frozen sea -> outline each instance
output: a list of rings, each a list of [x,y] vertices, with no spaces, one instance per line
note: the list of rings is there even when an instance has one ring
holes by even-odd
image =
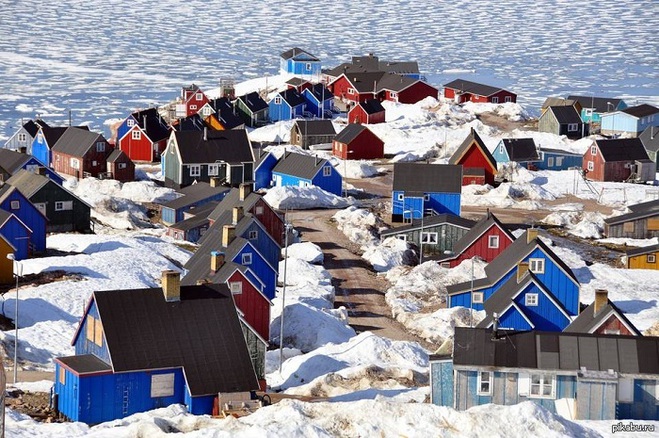
[[[0,140],[9,136],[23,119],[39,115],[52,124],[66,124],[70,110],[73,122],[108,132],[104,120],[124,117],[134,110],[177,97],[180,87],[194,82],[203,88],[215,88],[223,77],[239,81],[278,72],[279,53],[297,45],[321,57],[324,66],[332,67],[356,55],[373,53],[386,60],[417,60],[428,81],[437,86],[459,77],[505,87],[519,93],[519,102],[534,114],[545,97],[572,93],[625,98],[632,104],[644,102],[659,105],[659,44],[655,34],[659,26],[659,1],[615,0],[550,0],[450,2],[432,0],[288,1],[224,1],[68,0],[47,2],[28,0],[2,0],[3,17],[0,22]]]

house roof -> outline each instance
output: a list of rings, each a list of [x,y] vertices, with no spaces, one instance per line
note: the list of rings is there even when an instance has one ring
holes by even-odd
[[[298,177],[298,178],[311,180],[320,170],[324,166],[329,163],[326,159],[320,158],[315,156],[300,154],[292,152],[287,152],[279,160],[277,164],[273,169],[272,173],[279,173]]]
[[[614,98],[570,95],[567,99],[573,100],[579,102],[582,108],[594,108],[595,112],[600,113],[604,113],[609,112],[609,108],[612,104],[615,110],[622,101],[622,99]]]
[[[646,104],[642,104],[637,106],[625,108],[621,111],[625,113],[637,118],[639,118],[659,113],[659,108]]]
[[[625,374],[659,374],[659,337],[642,337],[611,335],[597,335],[576,333],[531,331],[527,332],[501,332],[495,337],[490,329],[455,327],[453,361],[454,365],[463,366],[521,368],[547,370],[573,371],[578,372],[582,370],[606,372],[610,369]]]
[[[568,156],[581,157],[584,155],[582,154],[567,151],[562,149],[557,149],[546,147],[539,145],[538,146],[541,152],[551,153],[563,155]]]
[[[114,372],[182,367],[191,396],[215,394],[219,392],[239,392],[257,389],[258,385],[231,293],[226,285],[207,284],[195,286],[182,286],[180,290],[180,301],[166,302],[161,288],[105,291],[95,291],[92,296],[96,302]]]
[[[628,256],[632,256],[648,254],[654,253],[658,251],[659,251],[659,244],[655,245],[653,245],[635,248],[630,249],[626,251],[626,255]]]
[[[205,182],[199,182],[190,185],[178,190],[184,195],[162,204],[163,208],[177,209],[185,207],[198,202],[221,194],[230,190],[228,187],[220,186],[214,187]]]
[[[462,166],[457,165],[441,164],[415,163],[394,163],[393,191],[400,191],[424,193],[461,193],[462,185]]]
[[[7,180],[7,184],[17,188],[25,197],[29,199],[45,186],[51,184],[62,192],[68,193],[74,199],[90,208],[92,207],[86,202],[53,180],[44,175],[36,174],[25,169],[21,169],[15,174]]]
[[[112,151],[108,156],[106,160],[108,162],[126,161],[130,161],[130,159],[122,150],[117,148]]]
[[[94,373],[111,372],[112,370],[111,365],[100,359],[96,356],[92,354],[84,354],[86,355],[81,355],[55,358],[60,362],[75,372],[79,375],[82,375]]]
[[[578,316],[564,329],[564,332],[573,333],[590,333],[602,325],[609,317],[613,313],[637,336],[642,336],[640,331],[628,320],[622,311],[609,300],[607,300],[607,304],[595,314],[595,302],[591,303],[587,308],[580,312]]]
[[[444,258],[448,260],[453,259],[458,257],[485,233],[493,227],[498,227],[509,238],[511,242],[515,240],[514,236],[510,232],[498,219],[495,215],[488,210],[487,214],[482,218],[466,233],[454,244],[453,251],[453,255]]]
[[[649,126],[638,136],[643,144],[644,148],[648,151],[655,152],[659,151],[659,126]]]
[[[314,85],[308,90],[315,98],[318,102],[323,102],[334,98],[334,96],[329,89],[327,89],[322,83],[318,83]]]
[[[385,111],[384,107],[383,107],[378,99],[368,99],[363,102],[359,102],[355,107],[360,106],[367,114],[371,115]]]
[[[11,150],[10,149],[0,148],[0,166],[4,169],[10,174],[12,174],[23,167],[32,157],[30,155]]]
[[[185,231],[200,227],[209,222],[208,216],[220,202],[217,201],[211,201],[198,207],[193,208],[185,213],[183,217],[188,216],[188,217],[170,226],[169,229]]]
[[[442,224],[449,224],[463,228],[468,229],[474,226],[475,222],[452,214],[443,213],[441,214],[424,217],[423,224],[424,229]],[[380,233],[381,237],[385,237],[398,234],[421,229],[421,219],[416,219],[410,224],[405,225],[385,230]]]
[[[280,92],[279,95],[285,102],[292,108],[306,103],[306,101],[302,95],[295,89],[288,89]]]
[[[249,110],[253,113],[259,112],[268,108],[268,103],[261,98],[257,92],[252,92],[240,97],[236,98],[240,100],[249,108]]]
[[[291,85],[296,87],[309,83],[309,80],[297,77],[293,77],[286,81],[286,84]]]
[[[244,129],[242,130],[231,130],[215,131],[211,130],[201,131],[175,131],[174,133],[183,164],[206,163],[224,162],[229,163],[238,163],[253,162],[254,160],[251,144]]]
[[[333,139],[341,143],[347,144],[351,143],[354,139],[364,131],[371,131],[365,126],[360,124],[354,123],[350,123],[341,130]]]
[[[170,133],[170,128],[158,112],[156,108],[150,108],[132,113],[131,116],[136,120],[138,125],[146,134],[152,142],[156,142],[168,137]]]
[[[302,49],[298,47],[293,48],[288,50],[281,53],[280,57],[287,60],[292,59],[298,61],[320,61],[317,57]]]
[[[364,65],[356,65],[352,63],[347,62],[339,65],[333,68],[323,70],[323,73],[329,76],[333,77],[337,77],[343,74],[361,73],[379,71],[377,68],[372,68],[370,69]]]
[[[378,61],[378,69],[386,72],[398,74],[419,74],[419,69],[417,61]]]
[[[263,162],[269,157],[267,156],[274,156],[273,154],[268,151],[264,150],[260,150],[258,154],[258,157],[255,157],[254,170],[258,169]]]
[[[243,201],[240,201],[240,190],[237,188],[232,188],[225,196],[209,216],[209,220],[216,221],[226,210],[231,210],[235,207],[242,206],[245,213],[247,213],[262,197],[261,195],[253,192],[250,192]],[[202,242],[205,237],[206,236],[202,236]]]
[[[453,89],[458,90],[464,93],[468,93],[483,96],[490,96],[504,89],[496,87],[477,83],[461,79],[457,79],[444,85],[445,88],[449,88]]]
[[[390,73],[385,73],[380,79],[377,83],[377,92],[385,90],[391,90],[389,91],[399,92],[409,87],[418,82],[422,82],[418,79],[414,79],[407,76],[403,76],[398,74]]]
[[[53,147],[64,133],[64,132],[71,127],[52,127],[49,126],[41,128],[41,132],[43,133],[46,142],[52,150]],[[79,126],[74,128],[85,130],[89,130],[87,126]]]
[[[98,133],[76,127],[70,127],[65,130],[56,143],[52,146],[52,150],[66,154],[75,157],[82,157],[93,147],[97,141],[104,141],[105,139]]]
[[[4,225],[11,217],[15,217],[18,222],[30,233],[32,233],[32,230],[19,218],[12,213],[6,210],[0,209],[0,227],[4,226]],[[11,247],[15,249],[13,245],[11,243],[7,241]]]
[[[197,113],[177,120],[173,126],[174,131],[203,131],[205,127],[207,129],[211,129],[208,124],[204,120],[199,113]]]
[[[399,74],[419,74],[419,69],[417,61],[380,61],[378,57],[371,54],[364,56],[353,56],[351,62],[343,63],[336,67],[324,71],[327,75],[334,76],[339,76],[344,73],[367,72],[383,72]]]
[[[537,152],[537,148],[533,138],[510,138],[501,140],[508,154],[510,160],[516,162],[537,161],[541,160]]]
[[[22,128],[32,137],[35,137],[40,127],[49,127],[49,125],[44,121],[40,119],[36,119],[38,120],[29,120],[23,124]]]
[[[636,212],[654,210],[658,210],[659,208],[659,199],[655,199],[653,200],[644,202],[630,205],[628,207],[631,211]]]
[[[295,125],[300,133],[304,136],[333,136],[337,133],[331,120],[319,119],[317,120],[296,120]]]
[[[579,124],[583,123],[582,119],[576,109],[572,106],[550,106],[549,109],[554,115],[559,124]]]
[[[600,139],[595,141],[605,161],[609,162],[624,161],[648,160],[649,158],[640,138],[625,138],[623,139]]]
[[[370,72],[348,73],[344,74],[346,78],[358,93],[373,93],[377,92],[377,85],[378,81],[382,78],[385,73],[383,72],[377,71],[375,72]]]
[[[559,97],[547,97],[543,103],[541,109],[545,109],[552,106],[573,106],[576,101],[572,99],[567,99]]]
[[[656,200],[627,207],[632,210],[632,212],[608,218],[603,221],[608,225],[614,225],[630,221],[632,221],[649,217],[659,216],[659,201]]]
[[[460,146],[454,153],[449,160],[449,164],[455,164],[453,165],[461,164],[460,162],[469,149],[474,142],[481,151],[483,155],[490,164],[492,170],[496,172],[497,168],[497,163],[485,144],[473,127],[472,127],[469,134],[465,139]],[[466,174],[466,168],[462,171]]]

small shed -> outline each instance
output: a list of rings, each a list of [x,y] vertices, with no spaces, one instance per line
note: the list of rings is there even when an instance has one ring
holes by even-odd
[[[474,128],[471,128],[470,133],[454,153],[449,160],[449,164],[458,165],[463,165],[463,185],[476,184],[488,184],[493,185],[497,171],[497,162],[490,152],[487,147]]]
[[[533,168],[534,164],[540,160],[536,144],[532,138],[505,138],[507,139],[502,139],[496,147],[492,155],[496,161],[498,166],[510,163],[515,162],[527,168]]]
[[[120,149],[114,149],[107,158],[107,175],[109,178],[117,180],[121,182],[135,181],[135,165],[131,159]]]
[[[26,259],[30,256],[30,246],[29,242],[32,232],[29,227],[13,214],[5,210],[0,209],[0,233],[7,241],[13,249],[11,251],[14,255],[15,259],[19,261]]]
[[[274,185],[278,187],[288,186],[305,187],[315,186],[335,195],[341,196],[342,188],[342,177],[329,161],[315,156],[306,155],[290,152],[286,152],[279,161],[272,171],[273,175]]]
[[[574,139],[578,139],[589,135],[589,125],[584,123],[574,106],[550,106],[540,117],[538,121],[538,131],[551,133],[557,135],[564,135],[569,138]]]
[[[343,159],[379,159],[384,157],[384,142],[365,126],[360,124],[352,123],[344,128],[340,133],[335,136],[332,142],[332,154],[337,157]]]
[[[385,123],[385,110],[384,108],[378,99],[370,99],[363,102],[359,102],[348,111],[348,119],[349,123],[359,123],[368,124]]]
[[[292,74],[305,77],[318,77],[321,73],[321,62],[318,57],[298,47],[294,47],[281,53],[280,58],[280,70],[281,74]]]
[[[309,145],[330,144],[337,133],[331,120],[317,119],[313,120],[296,120],[291,128],[290,135],[290,143],[299,146],[303,149],[309,149]]]
[[[648,202],[632,205],[628,207],[631,211],[628,213],[604,219],[604,234],[610,238],[623,238],[646,239],[659,237],[659,200],[654,200]]]

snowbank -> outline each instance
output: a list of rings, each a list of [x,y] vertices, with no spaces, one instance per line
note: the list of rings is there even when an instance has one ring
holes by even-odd
[[[350,198],[346,199],[336,195],[327,192],[318,187],[313,186],[307,187],[285,186],[287,187],[274,187],[268,190],[264,198],[273,208],[280,209],[289,209],[296,210],[322,208],[344,208],[354,203],[354,199]]]

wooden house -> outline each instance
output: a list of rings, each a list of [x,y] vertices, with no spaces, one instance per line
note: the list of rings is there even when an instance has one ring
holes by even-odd
[[[377,84],[385,73],[380,71],[373,72],[347,73],[342,74],[328,84],[328,87],[335,97],[350,104],[355,104],[359,102],[364,102],[378,97]]]
[[[218,201],[211,201],[201,206],[193,208],[183,213],[183,219],[167,227],[166,235],[176,240],[197,243],[210,226],[210,221],[208,217],[212,211],[216,208],[219,203]]]
[[[586,123],[600,123],[602,115],[609,112],[621,110],[627,108],[627,104],[621,99],[615,98],[588,96],[569,95],[567,99],[571,100],[579,104],[575,107],[579,113],[582,120]]]
[[[623,238],[646,239],[659,237],[659,200],[655,200],[629,206],[630,212],[625,214],[607,218],[604,221],[604,234],[609,238]]]
[[[659,269],[657,258],[659,254],[659,245],[652,245],[649,246],[631,249],[626,251],[626,267],[629,269]]]
[[[409,77],[413,79],[422,79],[417,61],[393,61],[381,60],[371,52],[367,55],[363,56],[353,56],[350,62],[343,63],[331,69],[323,71],[324,78],[330,81],[335,79],[342,74],[347,74],[367,72],[380,72],[391,73]]]
[[[291,74],[306,77],[319,77],[321,73],[321,62],[319,58],[305,50],[295,47],[281,53],[280,58],[280,74]]]
[[[533,162],[533,166],[539,170],[565,170],[577,168],[580,169],[583,167],[583,155],[581,154],[574,153],[563,150],[540,147],[539,154],[540,161]]]
[[[315,120],[296,120],[290,130],[290,143],[294,145],[299,146],[303,149],[309,149],[309,145],[330,144],[337,133],[331,120],[317,119]]]
[[[276,157],[271,152],[265,151],[261,151],[256,159],[254,167],[254,190],[258,190],[271,187],[272,183],[272,170],[276,165],[278,161]]]
[[[550,106],[540,117],[538,121],[538,131],[551,133],[557,135],[564,135],[571,139],[578,139],[589,135],[589,125],[583,122],[576,109],[572,106]]]
[[[5,210],[0,210],[0,234],[8,243],[12,247],[11,251],[14,255],[16,261],[27,259],[30,255],[30,247],[29,243],[32,232],[17,216]],[[0,256],[7,255],[0,252]],[[5,245],[0,245],[3,249]]]
[[[184,213],[194,208],[200,207],[210,202],[217,201],[221,201],[231,188],[217,184],[219,180],[215,179],[211,183],[199,182],[182,188],[177,192],[181,195],[177,198],[162,204],[160,209],[161,215],[161,220],[163,224],[170,225],[183,220]]]
[[[658,168],[657,166],[659,146],[659,126],[648,126],[638,137],[641,141],[648,155],[649,159],[655,163],[655,174]]]
[[[231,186],[235,186],[252,180],[254,158],[251,145],[245,130],[236,130],[214,131],[205,130],[201,131],[172,131],[165,154],[164,167],[165,184],[169,187],[181,188],[190,185],[194,182],[210,182],[211,178],[219,178],[222,183]]]
[[[420,163],[394,163],[392,202],[392,222],[402,222],[406,218],[420,219],[422,216],[445,213],[460,215],[461,207],[460,203],[462,183],[462,166]]]
[[[461,165],[463,168],[463,176],[462,185],[478,184],[481,185],[487,184],[494,185],[497,171],[497,162],[490,152],[487,147],[474,128],[471,128],[470,133],[460,146],[454,153],[449,160],[449,164],[456,165]],[[474,173],[469,171],[472,169],[483,169],[483,172]]]
[[[639,138],[629,138],[627,139],[595,139],[593,145],[583,154],[583,165],[587,178],[598,181],[627,181],[640,182],[653,181],[655,177],[655,165],[649,158]]]
[[[33,173],[42,173],[49,178],[61,185],[63,182],[63,178],[50,168],[41,163],[34,157],[25,153],[23,153],[8,149],[0,149],[0,180],[5,181],[14,174],[23,169],[27,170]]]
[[[267,123],[269,119],[269,105],[256,92],[252,92],[243,96],[238,96],[234,103],[237,113],[242,119],[245,124],[250,127],[255,127],[263,125]]]
[[[133,112],[124,120],[121,123],[117,129],[117,136],[115,142],[117,148],[122,150],[132,161],[141,162],[158,162],[166,146],[170,133],[170,128],[166,121],[161,117],[156,108],[149,108],[144,110]]]
[[[172,130],[177,131],[197,131],[201,132],[205,130],[215,131],[219,130],[211,127],[210,118],[208,124],[205,120],[200,114],[194,114],[192,115],[178,119],[171,124]],[[166,160],[166,155],[163,154],[162,160]]]
[[[135,163],[120,149],[115,149],[107,156],[106,163],[106,170],[105,177],[122,182],[129,182],[135,180]]]
[[[480,220],[472,227],[449,249],[450,253],[435,260],[443,266],[448,267],[454,267],[466,260],[477,257],[486,262],[490,263],[509,246],[510,246],[515,239],[508,229],[498,219],[495,215],[488,211],[487,215]]]
[[[91,232],[91,206],[68,190],[45,176],[40,174],[34,174],[26,170],[21,170],[6,182],[17,189],[41,212],[47,217],[46,232]],[[29,224],[24,221],[31,228]]]
[[[21,125],[21,126],[4,144],[3,148],[14,151],[26,153],[31,146],[38,132],[40,127],[49,127],[48,123],[38,118],[35,120],[29,120]]]
[[[332,154],[335,156],[344,160],[349,159],[380,159],[384,157],[384,142],[365,126],[357,123],[350,123],[343,130],[334,137],[332,143]]]
[[[533,138],[509,138],[501,140],[493,151],[492,155],[496,161],[498,166],[507,164],[514,162],[526,168],[533,168],[535,163],[540,161],[537,148]]]
[[[222,98],[211,99],[207,105],[202,108],[201,115],[206,123],[214,130],[239,129],[245,129],[245,123],[242,118],[238,115],[234,106],[227,97],[220,97]]]
[[[47,167],[53,167],[52,154],[52,148],[69,127],[42,127],[40,126],[36,136],[31,146],[28,150],[27,153],[33,156]],[[88,127],[80,126],[77,129],[88,130]]]
[[[646,104],[642,104],[601,115],[601,131],[602,135],[612,135],[617,136],[622,135],[630,137],[636,137],[645,130],[648,126],[659,126],[659,108]]]
[[[303,89],[301,93],[306,102],[306,111],[314,117],[323,119],[332,116],[334,108],[334,95],[327,89],[323,83],[317,83]]]
[[[16,249],[0,232],[0,284],[14,284],[14,264],[13,260],[6,258],[11,254],[16,254]]]
[[[498,294],[499,289],[518,274],[520,279],[527,271],[534,275],[532,279],[536,285],[540,283],[547,292],[552,295],[570,317],[576,316],[579,311],[579,283],[571,269],[545,244],[537,237],[538,229],[527,229],[525,234],[519,237],[491,262],[485,268],[486,278],[477,279],[446,287],[449,298],[449,307],[461,306],[478,310],[483,310],[487,301]],[[536,310],[552,309],[549,303],[543,301],[541,306]],[[554,324],[560,324],[563,319],[548,321]],[[517,321],[521,321],[517,314],[511,316]],[[526,307],[534,305],[532,297]],[[538,303],[539,295],[535,302]]]
[[[574,106],[578,113],[581,113],[581,104],[577,100],[573,100],[568,98],[556,97],[547,97],[541,107],[541,114],[543,114],[549,107],[554,106]]]
[[[415,219],[405,225],[380,232],[381,241],[392,236],[412,244],[419,248],[422,239],[423,241],[423,259],[439,257],[442,257],[446,251],[452,251],[456,243],[474,226],[475,222],[452,214],[443,213],[442,214],[425,217],[423,221],[419,219]]]
[[[285,83],[287,89],[293,89],[297,90],[301,95],[305,89],[309,89],[313,84],[310,80],[299,77],[293,77],[288,80]]]
[[[358,124],[368,124],[385,123],[385,110],[378,99],[371,99],[355,104],[348,112],[348,122]]]
[[[64,174],[71,175],[77,178],[92,177],[98,177],[106,172],[107,168],[107,158],[113,149],[102,134],[75,127],[69,127],[62,135],[52,148],[52,165],[55,171]]]
[[[175,108],[176,112],[176,118],[184,118],[196,114],[209,102],[209,98],[205,94],[197,85],[192,84],[189,86],[182,87],[180,98],[179,98]]]
[[[53,390],[57,400],[56,409],[68,419],[93,424],[112,420],[176,403],[186,405],[188,412],[198,415],[212,413],[214,402],[220,393],[222,397],[241,396],[249,399],[249,392],[259,388],[233,298],[226,284],[180,285],[180,273],[166,270],[163,274],[162,288],[104,291],[93,292],[72,343],[75,348],[75,356],[55,358],[55,385]]]
[[[629,321],[621,310],[612,302],[608,298],[608,291],[600,289],[595,291],[595,299],[593,303],[581,311],[577,317],[563,331],[567,333],[584,333],[602,335],[642,336],[641,332]]]
[[[284,120],[289,120],[304,116],[304,112],[306,111],[306,100],[296,89],[288,89],[287,90],[280,92],[269,101],[269,116],[271,121],[274,122]]]
[[[453,100],[456,103],[472,102],[477,103],[492,103],[497,104],[501,103],[516,102],[517,95],[516,94],[501,88],[486,85],[460,79],[457,79],[444,85],[444,98]]]
[[[378,99],[407,104],[414,104],[428,97],[431,97],[437,100],[439,91],[438,89],[428,84],[420,79],[414,79],[407,76],[391,73],[386,73],[377,81],[377,89]]]
[[[46,216],[46,206],[42,204],[35,205],[20,191],[15,187],[9,184],[0,185],[0,209],[4,210],[13,214],[33,232],[30,234],[28,254],[37,254],[45,252],[46,248],[46,232],[48,219]]]
[[[279,187],[291,186],[302,187],[307,187],[314,186],[334,195],[341,196],[343,178],[329,161],[315,156],[305,155],[292,152],[286,152],[279,161],[272,171],[274,186]]]
[[[456,327],[452,354],[430,355],[431,399],[433,404],[465,410],[471,407],[489,403],[511,405],[526,401],[535,402],[551,412],[573,420],[607,420],[622,419],[659,420],[658,399],[655,388],[659,383],[659,338],[540,331],[520,332]]]

